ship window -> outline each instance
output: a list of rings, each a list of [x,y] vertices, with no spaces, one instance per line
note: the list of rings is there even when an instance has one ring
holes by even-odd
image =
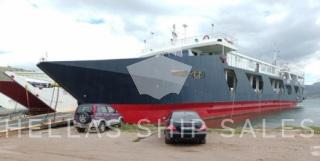
[[[291,95],[292,93],[292,87],[290,85],[286,85],[286,87],[288,95]]]
[[[201,50],[195,49],[188,49],[191,51],[192,55],[197,56],[201,56],[202,52]]]
[[[299,87],[297,86],[293,87],[295,88],[295,93],[298,94],[299,92]]]
[[[256,93],[258,93],[258,94],[263,92],[263,83],[262,76],[259,75],[247,74],[247,77],[249,81],[251,86]]]
[[[182,56],[189,56],[189,51],[187,50],[182,50]]]
[[[255,72],[259,72],[260,70],[260,65],[261,64],[257,63],[256,64]]]
[[[184,56],[189,56],[189,50],[181,50],[174,52],[174,54],[172,55],[181,57]]]
[[[226,69],[225,70],[225,76],[227,83],[230,92],[234,92],[236,88],[237,84],[237,80],[234,70]]]
[[[198,54],[197,52],[193,51],[192,50],[192,54],[195,56],[199,55]]]
[[[284,85],[283,80],[270,78],[270,82],[273,90],[276,94],[282,94],[284,90]]]
[[[167,57],[174,56],[174,54],[172,53],[163,53],[162,55]]]

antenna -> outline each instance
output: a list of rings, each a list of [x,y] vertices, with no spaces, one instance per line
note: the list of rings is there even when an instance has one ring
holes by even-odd
[[[214,24],[212,22],[211,26],[212,30],[212,36],[214,36]]]
[[[187,27],[189,27],[185,24],[183,24],[184,32],[184,36],[186,40],[187,37]]]
[[[173,42],[175,42],[178,36],[176,32],[176,29],[175,24],[173,24],[172,35]]]
[[[280,53],[280,50],[275,50],[274,53],[274,60],[273,64],[276,65],[277,65],[278,54]]]
[[[45,55],[45,59],[47,62],[48,58],[48,52],[46,52]]]
[[[150,33],[151,37],[150,39],[154,39],[153,38],[155,34],[155,33],[151,31]]]
[[[277,47],[275,42],[274,44],[274,51],[273,55],[274,53],[273,58],[273,65],[277,65],[278,53],[279,55],[280,51]]]
[[[154,50],[151,48],[156,47],[154,46],[155,44],[154,36],[155,34],[152,30],[150,33],[149,46],[150,51]],[[147,45],[146,44],[146,46],[147,46]]]
[[[145,39],[144,41],[143,39],[145,50],[147,49],[147,40]]]
[[[46,51],[45,56],[41,57],[40,58],[40,62],[43,62],[48,60],[48,51],[47,53]]]

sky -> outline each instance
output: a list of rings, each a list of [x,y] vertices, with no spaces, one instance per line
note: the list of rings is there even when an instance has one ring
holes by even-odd
[[[50,60],[78,60],[126,58],[143,56],[144,40],[158,39],[163,40],[170,39],[172,26],[176,24],[178,35],[184,35],[183,23],[188,25],[186,32],[187,36],[224,33],[233,39],[239,51],[243,54],[271,62],[277,52],[277,59],[280,64],[287,64],[305,72],[306,84],[311,84],[320,80],[320,29],[320,0],[225,0],[221,1],[215,0],[151,0],[44,0],[0,0],[0,65],[20,67],[34,69],[41,58],[46,57]]]

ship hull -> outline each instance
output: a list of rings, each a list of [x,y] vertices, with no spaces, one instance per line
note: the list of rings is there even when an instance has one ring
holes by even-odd
[[[206,120],[215,120],[223,117],[227,118],[231,116],[246,116],[251,115],[295,107],[298,102],[297,97],[301,97],[303,93],[289,93],[285,91],[280,94],[276,94],[269,79],[282,79],[276,77],[232,67],[222,62],[219,56],[212,55],[210,56],[195,56],[179,57],[177,56],[167,57],[173,60],[191,66],[191,72],[200,72],[204,73],[204,77],[197,78],[190,74],[187,77],[180,91],[169,93],[159,99],[147,94],[140,92],[128,70],[128,66],[148,60],[149,58],[123,59],[115,60],[79,61],[43,62],[37,65],[40,68],[61,86],[77,99],[79,104],[88,103],[104,103],[111,104],[124,115],[124,119],[129,123],[136,123],[141,119],[148,119],[151,123],[155,123],[167,115],[172,111],[177,110],[195,110]],[[246,74],[260,75],[263,82],[263,91],[259,94],[254,91]],[[225,75],[225,69],[234,71],[237,81],[237,85],[233,92],[230,91]],[[164,67],[154,63],[144,68],[152,68],[156,72]],[[286,84],[290,86],[294,89],[294,84]]]

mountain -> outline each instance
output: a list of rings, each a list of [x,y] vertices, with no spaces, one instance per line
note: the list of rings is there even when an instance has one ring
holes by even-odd
[[[12,67],[10,66],[4,67],[5,66],[0,66],[0,71],[28,71],[30,70],[26,70],[21,68]]]
[[[305,85],[305,88],[304,93],[305,97],[310,98],[320,98],[320,82],[316,82],[318,83],[315,83],[311,85]]]

